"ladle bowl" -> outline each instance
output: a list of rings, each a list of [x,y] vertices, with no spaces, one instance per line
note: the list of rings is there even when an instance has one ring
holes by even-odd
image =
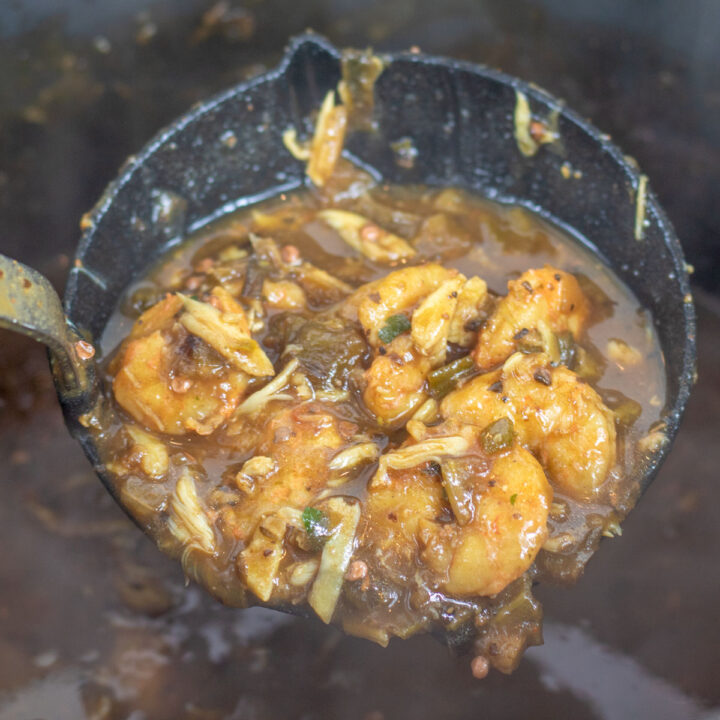
[[[414,53],[384,54],[385,68],[375,85],[375,130],[351,134],[345,151],[373,173],[390,183],[464,187],[495,199],[521,204],[583,239],[632,290],[653,318],[665,360],[668,399],[662,415],[668,441],[646,456],[635,470],[642,490],[646,490],[669,451],[695,378],[695,318],[686,265],[677,237],[649,188],[642,217],[637,206],[645,182],[636,166],[598,130],[544,91],[490,68]],[[28,268],[0,255],[0,325],[31,335],[48,346],[57,391],[70,432],[79,441],[101,480],[114,496],[114,486],[89,432],[79,420],[100,397],[92,359],[78,341],[97,343],[124,292],[165,250],[205,223],[232,210],[305,184],[304,166],[287,152],[280,136],[287,127],[310,128],[312,114],[341,77],[340,53],[324,39],[309,33],[294,39],[278,68],[196,106],[160,133],[128,161],[83,222],[84,230],[69,277],[63,308],[47,280]],[[517,92],[525,94],[534,113],[545,118],[556,112],[559,141],[528,158],[520,152],[513,128]],[[418,153],[411,167],[397,162],[391,144],[408,137]]]

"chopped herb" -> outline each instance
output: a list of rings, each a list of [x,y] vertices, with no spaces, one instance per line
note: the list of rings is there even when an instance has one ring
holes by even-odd
[[[471,459],[467,458],[446,458],[441,465],[443,490],[452,510],[453,515],[459,525],[464,526],[473,520],[473,499],[472,484],[476,469]]]
[[[557,340],[559,351],[559,359],[558,364],[563,365],[569,368],[572,368],[576,359],[576,346],[572,331],[564,331],[557,334],[556,338]]]
[[[317,508],[311,507],[306,507],[302,514],[302,519],[305,530],[312,543],[316,549],[320,549],[330,536],[329,519],[326,513]]]
[[[491,454],[504,450],[511,446],[515,436],[514,427],[512,421],[506,417],[502,417],[490,424],[482,431],[480,439],[483,447],[486,453]]]
[[[622,426],[629,427],[639,418],[642,413],[642,406],[637,402],[618,391],[607,390],[602,392],[603,401],[614,413],[616,422]]]
[[[388,344],[399,335],[411,329],[410,321],[405,314],[396,314],[387,318],[384,326],[379,330],[378,335],[381,342]]]
[[[519,494],[515,493],[510,496],[510,501],[511,505],[515,505],[518,495]]]
[[[458,381],[476,370],[476,367],[472,356],[468,355],[445,365],[431,372],[428,377],[428,384],[432,394],[436,397],[442,397],[448,394],[457,385]]]
[[[613,410],[617,422],[621,425],[628,427],[635,423],[642,413],[642,406],[635,401],[630,399],[616,406]]]
[[[518,351],[527,354],[542,352],[546,349],[542,338],[538,330],[533,329],[533,331],[523,332],[521,331],[515,335],[513,339],[516,341]]]

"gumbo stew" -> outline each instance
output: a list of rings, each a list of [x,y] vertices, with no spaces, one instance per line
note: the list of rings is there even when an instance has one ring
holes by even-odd
[[[307,161],[311,187],[229,215],[190,237],[130,289],[103,337],[105,401],[84,421],[92,428],[121,500],[162,549],[182,559],[184,569],[224,603],[240,607],[257,604],[311,614],[380,644],[430,630],[472,648],[472,671],[480,678],[492,667],[511,672],[526,646],[541,643],[541,609],[531,590],[535,581],[575,581],[602,538],[616,536],[639,491],[632,471],[643,454],[665,441],[659,417],[664,403],[663,365],[651,321],[632,295],[582,244],[523,208],[494,203],[459,189],[385,186],[341,156],[348,102],[337,105],[331,93],[321,109],[314,137],[304,144],[286,132],[287,148]],[[398,162],[413,162],[409,143],[398,155]]]

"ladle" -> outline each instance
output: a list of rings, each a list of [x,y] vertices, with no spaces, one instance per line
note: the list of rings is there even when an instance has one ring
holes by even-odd
[[[669,442],[675,435],[695,377],[695,316],[682,250],[672,228],[650,189],[644,196],[644,212],[638,216],[645,181],[634,164],[594,127],[542,90],[489,68],[413,53],[383,55],[385,67],[375,86],[375,130],[351,135],[346,152],[389,183],[463,186],[493,198],[522,204],[584,239],[632,289],[654,320],[667,367],[667,404],[662,414]],[[86,219],[66,290],[64,308],[47,280],[31,269],[0,255],[0,325],[28,334],[47,345],[58,395],[70,432],[79,441],[103,483],[114,494],[113,485],[90,434],[78,420],[99,398],[93,359],[80,341],[97,342],[124,291],[164,250],[207,221],[253,201],[303,186],[304,166],[285,149],[280,136],[288,126],[310,128],[312,113],[340,78],[340,53],[322,38],[309,33],[295,39],[277,69],[231,89],[195,107],[161,132],[127,163]],[[514,132],[514,114],[519,93],[523,93],[535,115],[548,119],[555,112],[560,140],[527,157],[519,149]],[[645,491],[671,448],[668,441],[644,459],[636,471]],[[418,155],[411,167],[397,162],[391,144],[409,138]]]

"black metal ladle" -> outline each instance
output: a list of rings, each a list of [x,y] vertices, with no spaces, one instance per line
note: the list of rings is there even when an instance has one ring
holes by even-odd
[[[591,242],[596,252],[631,288],[653,317],[666,363],[667,403],[663,415],[669,440],[674,438],[695,377],[695,316],[683,254],[672,227],[649,190],[638,235],[637,201],[645,182],[636,167],[605,136],[546,92],[489,68],[412,53],[384,55],[385,69],[375,85],[377,130],[350,136],[346,151],[388,182],[465,187],[491,197],[524,205]],[[114,496],[114,489],[92,437],[78,420],[99,398],[93,361],[77,351],[80,339],[98,340],[125,289],[170,245],[210,219],[253,201],[299,187],[305,182],[304,167],[286,151],[280,136],[287,127],[309,127],[311,114],[340,78],[340,53],[324,39],[310,33],[294,39],[278,68],[196,106],[152,139],[138,155],[130,158],[89,215],[68,281],[64,307],[44,276],[0,255],[0,325],[29,335],[47,345],[56,387],[70,433],[79,441],[101,480]],[[517,147],[513,119],[518,91],[526,96],[534,113],[545,118],[556,111],[561,142],[527,158]],[[637,470],[642,489],[646,490],[670,449],[669,441],[645,458]],[[398,164],[390,144],[409,137],[418,154],[412,168]]]

